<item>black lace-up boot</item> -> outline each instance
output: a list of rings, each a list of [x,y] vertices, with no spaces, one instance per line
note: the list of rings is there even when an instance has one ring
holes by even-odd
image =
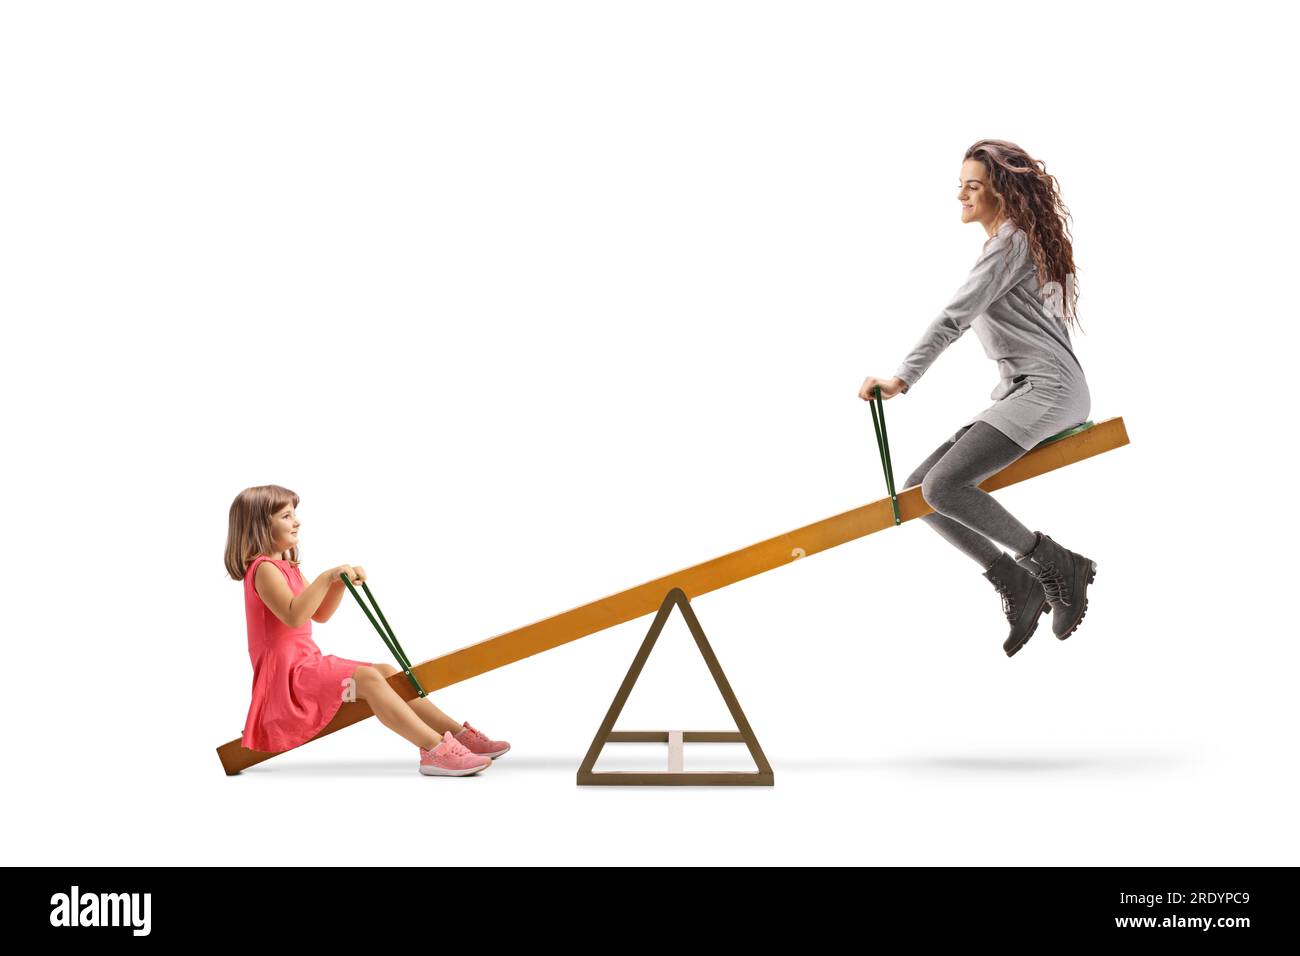
[[[1094,561],[1062,547],[1045,534],[1037,531],[1038,541],[1028,554],[1016,556],[1016,563],[1033,573],[1041,583],[1053,610],[1053,630],[1057,638],[1063,640],[1069,637],[1080,624],[1087,610],[1087,586],[1094,581],[1097,566]]]
[[[1030,639],[1038,624],[1039,616],[1047,612],[1050,608],[1044,589],[1034,574],[1018,565],[1005,551],[983,574],[992,582],[1002,596],[1004,613],[1011,624],[1011,631],[1003,646],[1006,656],[1012,656]]]

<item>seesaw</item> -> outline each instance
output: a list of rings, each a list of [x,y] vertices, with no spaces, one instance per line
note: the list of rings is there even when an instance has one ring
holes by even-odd
[[[419,695],[419,689],[432,692],[656,611],[657,615],[578,772],[578,784],[772,785],[772,772],[691,609],[688,596],[695,597],[932,512],[916,485],[895,494],[882,418],[876,423],[890,496],[658,578],[623,591],[434,658],[388,677],[390,685],[406,701]],[[674,604],[680,608],[736,723],[737,731],[612,731],[613,725]],[[1130,443],[1122,416],[1095,423],[1087,422],[1047,439],[978,486],[989,492],[1051,472]],[[594,772],[592,768],[605,742],[667,741],[670,769],[666,772]],[[683,772],[680,768],[683,743],[708,741],[745,742],[758,768],[757,772]],[[231,776],[278,755],[244,748],[239,737],[216,748],[225,773]],[[312,740],[316,740],[374,715],[365,700],[344,701],[333,719]]]

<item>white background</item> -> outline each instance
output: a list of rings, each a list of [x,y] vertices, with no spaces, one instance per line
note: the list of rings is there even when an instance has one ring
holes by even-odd
[[[0,240],[5,426],[7,862],[18,864],[469,863],[1296,864],[1291,394],[1295,350],[1293,53],[1274,5],[811,4],[810,3],[54,3],[6,5],[0,24]],[[651,620],[648,616],[437,692],[441,707],[514,745],[487,773],[461,780],[418,776],[415,749],[372,719],[227,779],[214,749],[241,734],[251,682],[241,590],[221,569],[228,505],[242,487],[278,482],[300,493],[304,571],[360,562],[409,656],[418,662],[876,499],[885,491],[861,380],[890,374],[965,277],[986,235],[960,223],[955,186],[964,149],[980,137],[1010,138],[1046,162],[1071,210],[1084,333],[1073,339],[1092,388],[1092,421],[1123,415],[1132,444],[997,494],[1024,523],[1099,562],[1086,621],[1067,643],[1052,639],[1048,617],[1024,651],[1006,659],[1000,599],[972,561],[915,521],[703,596],[692,603],[776,772],[775,788],[576,788],[573,775]],[[997,370],[967,334],[887,411],[897,481],[988,401]],[[727,716],[679,616],[673,616],[619,727],[728,727]],[[386,660],[379,638],[349,600],[314,636],[325,654]],[[661,768],[662,747],[623,745],[599,769]],[[696,745],[686,769],[745,768],[739,748]]]

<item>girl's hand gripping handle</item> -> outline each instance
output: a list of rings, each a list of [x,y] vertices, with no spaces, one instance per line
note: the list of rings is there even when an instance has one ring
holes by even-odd
[[[352,583],[360,583],[366,580],[364,569],[358,565],[356,566],[345,564],[334,567],[325,573],[332,584],[342,584],[340,576],[346,574]]]

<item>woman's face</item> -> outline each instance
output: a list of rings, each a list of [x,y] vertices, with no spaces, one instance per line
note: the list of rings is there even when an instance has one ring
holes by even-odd
[[[972,159],[964,162],[961,168],[958,198],[961,204],[961,222],[979,222],[988,227],[995,221],[1000,211],[1000,205],[988,181],[984,164],[980,161]]]
[[[298,529],[300,524],[292,505],[287,505],[271,516],[271,530],[274,550],[278,552],[288,551],[298,545]]]

